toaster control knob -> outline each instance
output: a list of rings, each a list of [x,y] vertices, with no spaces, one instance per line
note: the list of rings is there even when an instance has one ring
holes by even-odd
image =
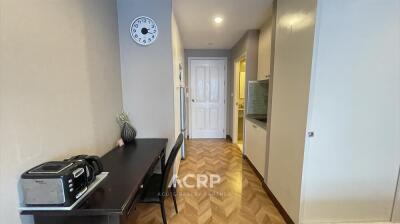
[[[71,187],[69,191],[72,192],[73,192],[74,189],[72,188]]]
[[[70,179],[69,178],[68,183],[72,183],[72,179]]]

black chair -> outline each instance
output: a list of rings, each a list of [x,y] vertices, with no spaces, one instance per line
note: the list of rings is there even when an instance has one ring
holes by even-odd
[[[181,133],[178,137],[174,146],[172,149],[167,161],[163,174],[159,174],[153,173],[145,183],[140,193],[138,203],[156,203],[160,204],[163,221],[164,224],[167,224],[164,202],[165,198],[169,196],[168,186],[173,173],[171,172],[173,171],[172,167],[174,163],[176,157],[183,142],[183,136]],[[176,190],[173,184],[170,189],[173,200],[176,213],[178,213],[178,210],[176,200]]]

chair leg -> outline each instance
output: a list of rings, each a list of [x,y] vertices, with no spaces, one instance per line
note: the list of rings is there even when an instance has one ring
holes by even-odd
[[[173,200],[174,205],[176,213],[178,214],[178,211],[176,199],[176,190],[172,185],[171,189],[171,193]]]
[[[163,222],[163,224],[167,224],[166,214],[165,211],[164,201],[163,199],[160,203],[162,216]]]

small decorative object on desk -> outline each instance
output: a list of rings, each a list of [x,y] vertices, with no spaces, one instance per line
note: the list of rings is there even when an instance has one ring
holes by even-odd
[[[116,144],[118,147],[122,147],[124,144],[124,142],[121,137],[120,139],[118,139]]]
[[[130,123],[129,117],[128,117],[127,113],[123,112],[117,116],[117,121],[121,128],[121,137],[124,142],[124,143],[128,143],[134,140],[136,136],[136,131]]]

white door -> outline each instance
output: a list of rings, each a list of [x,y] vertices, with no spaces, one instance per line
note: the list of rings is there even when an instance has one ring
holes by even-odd
[[[217,59],[213,60],[194,59],[190,61],[190,93],[191,115],[190,120],[191,138],[225,138],[225,86],[226,60]]]

